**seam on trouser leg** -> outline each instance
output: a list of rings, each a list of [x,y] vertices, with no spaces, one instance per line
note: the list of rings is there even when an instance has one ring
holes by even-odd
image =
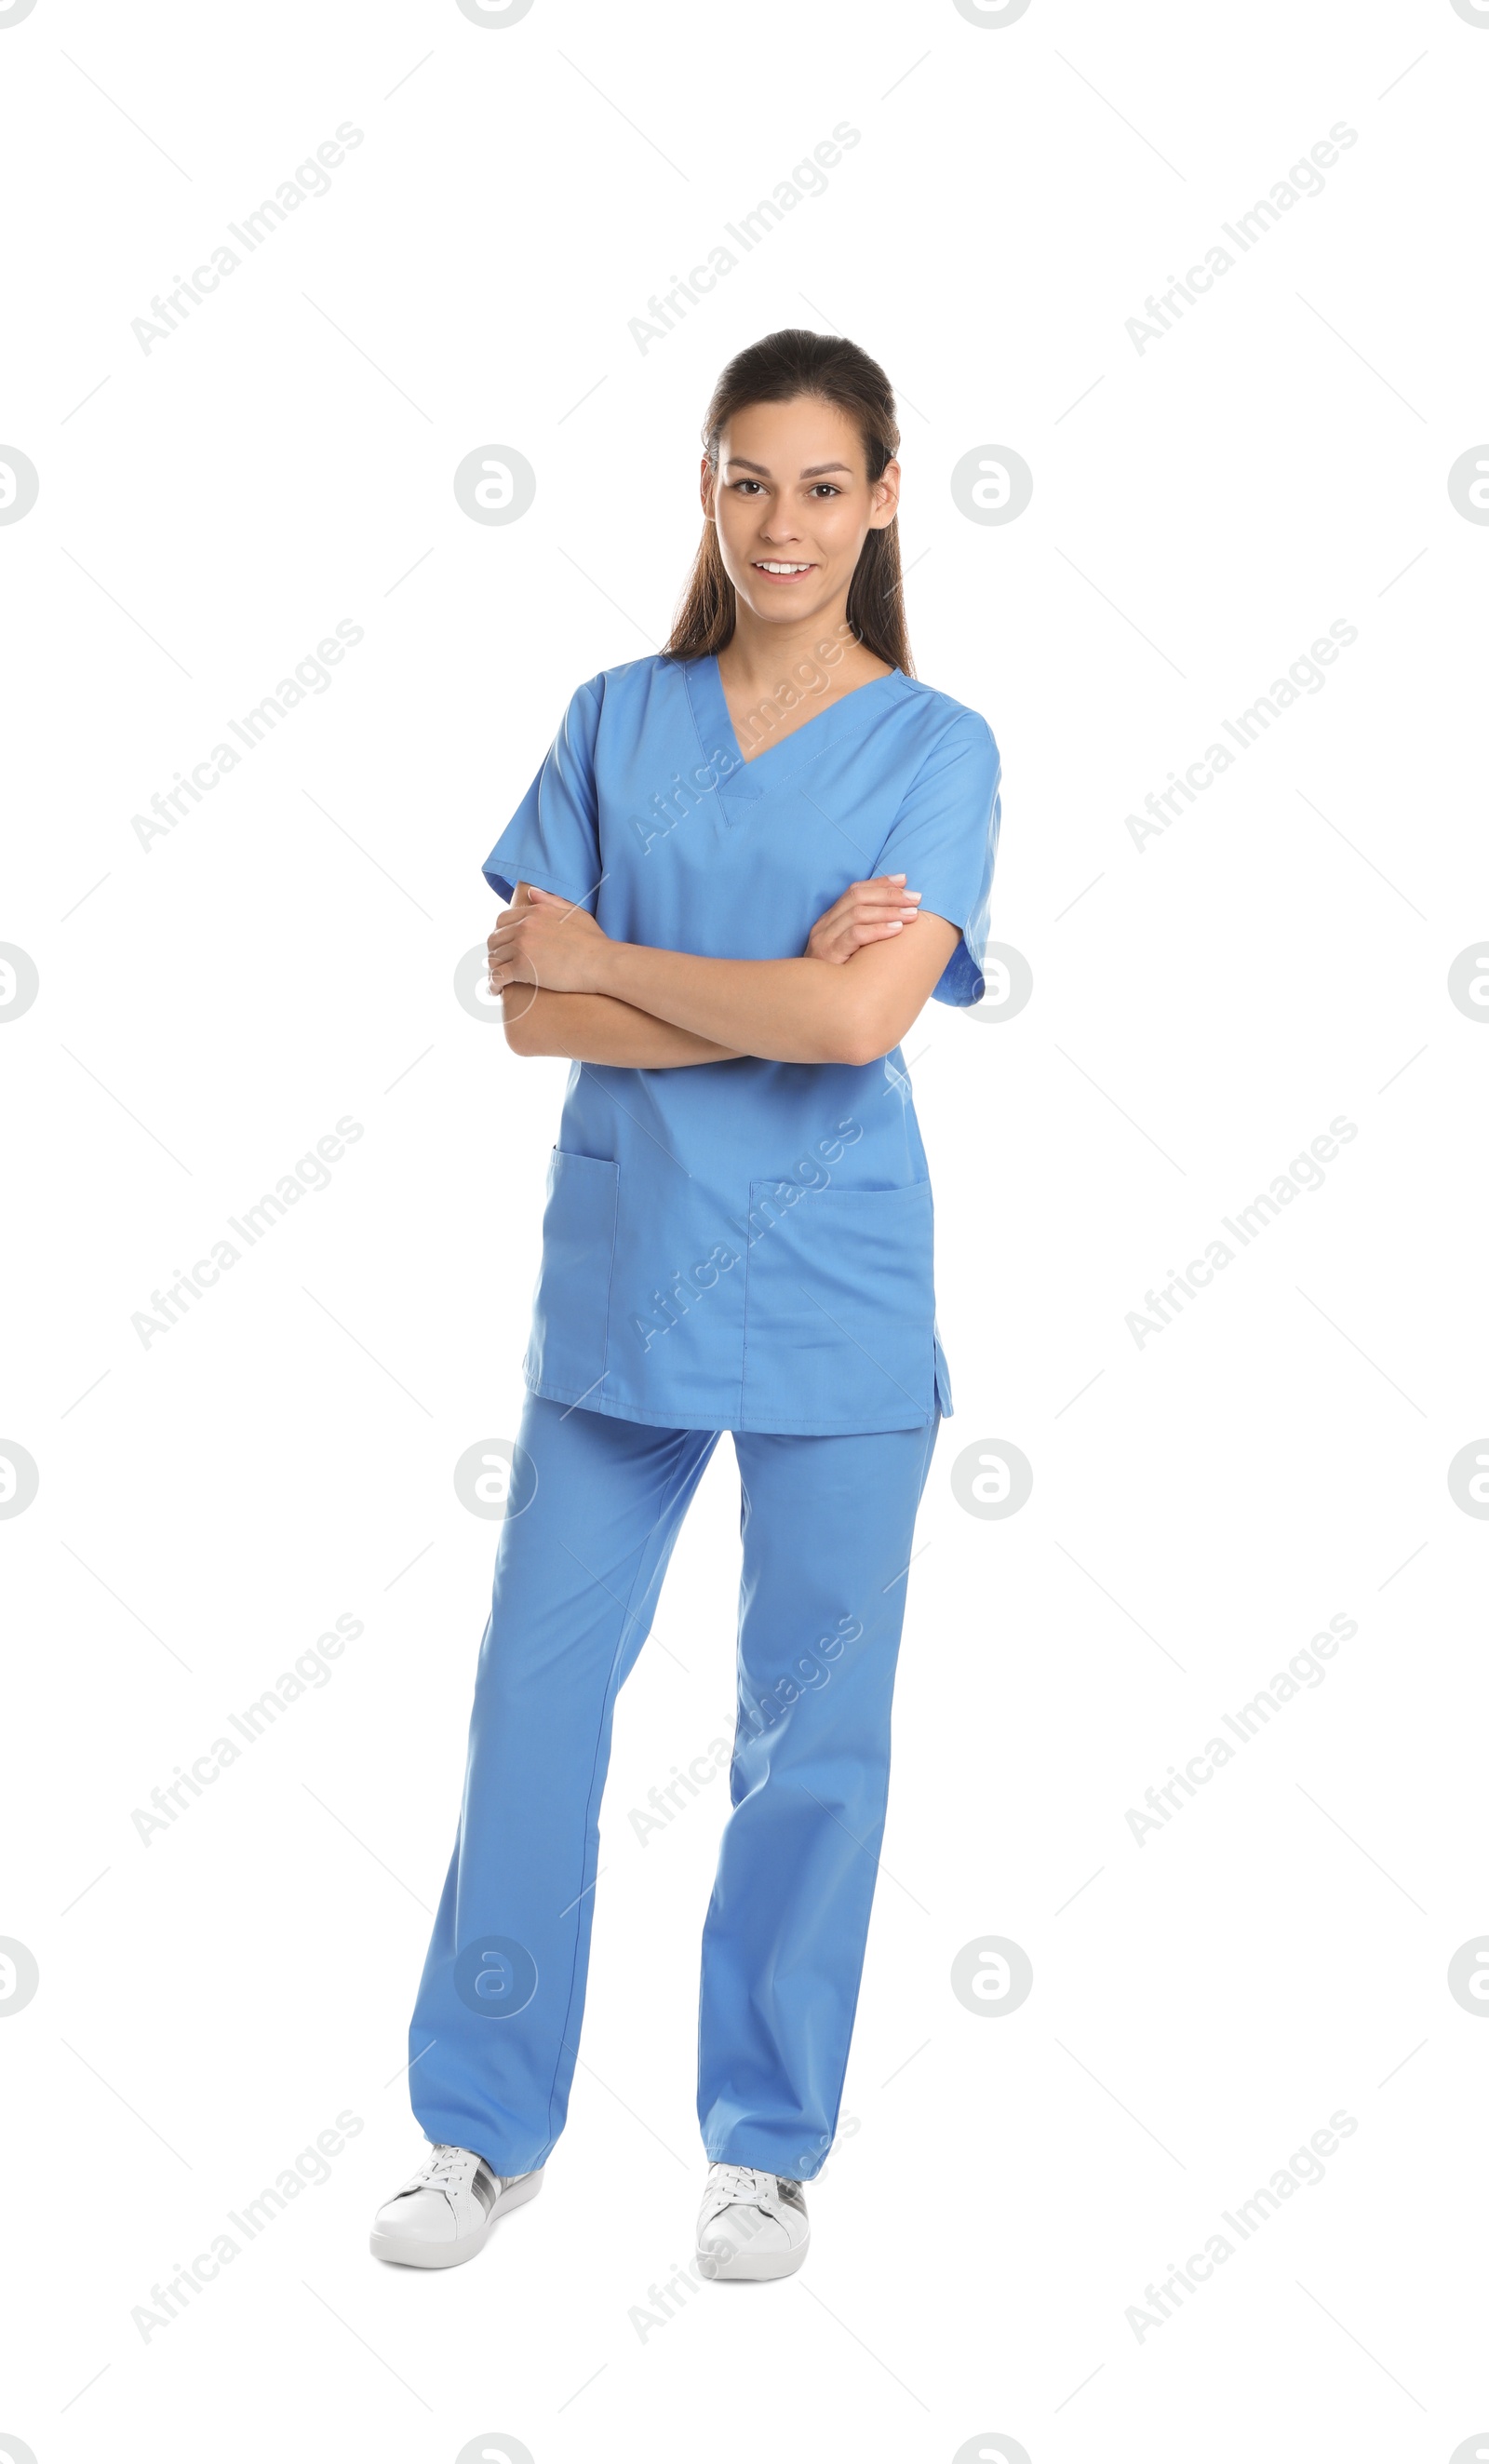
[[[937,1409],[926,1431],[919,1474],[910,1493],[909,1540],[912,1546],[914,1530],[929,1477],[931,1457],[944,1415]],[[845,2010],[845,2042],[851,2047],[866,1959],[861,1959],[852,2000]],[[829,2150],[836,2138],[845,2082],[846,2061],[840,2080],[837,2097],[827,2123],[827,2138]],[[877,1849],[871,1852],[851,1833],[857,1852],[868,1856],[874,1872],[874,1881],[870,1890],[870,1917],[877,1891],[880,1859]],[[697,2036],[700,2081],[702,2073],[703,1982],[700,1976],[699,2016]],[[905,1593],[900,1607],[900,1632],[902,1636],[908,1605],[909,1569],[907,1565]],[[731,1764],[732,1778],[740,1740],[740,1722],[736,1705],[735,1732]],[[885,1771],[885,1816],[887,1820],[889,1787],[890,1762],[887,1752]],[[896,1676],[899,1652],[899,1636],[896,1640]],[[817,2167],[818,2172],[826,2160],[825,2151]],[[881,1821],[879,1842],[882,1847],[884,1825]],[[712,2159],[713,2152],[705,2140],[705,2146]],[[800,2179],[815,2179],[815,2174],[799,2176]],[[900,1433],[876,1432],[875,1437]],[[773,2169],[768,2162],[761,2169]],[[865,1947],[866,1954],[866,1926]]]
[[[944,1415],[937,1411],[928,1430],[919,1483],[911,1514],[911,1544],[929,1473],[931,1454]],[[846,2018],[846,2039],[851,2048],[866,1961],[867,1930],[865,1926],[865,1956],[860,1964],[858,1981]],[[828,2125],[829,2152],[836,2136],[846,2075],[845,2062],[843,2076],[840,2083],[838,2098]],[[881,1825],[880,1845],[887,1821],[892,1757],[892,1740],[887,1753],[885,1771],[885,1822]],[[873,1903],[876,1898],[880,1859],[876,1852],[871,1859],[874,1868],[874,1887],[871,1891],[869,1920],[871,1924]],[[901,1638],[908,1610],[909,1589],[909,1571],[907,1567],[905,1596],[901,1612]],[[898,1676],[899,1640],[896,1649],[895,1683]],[[893,1684],[891,1684],[891,1726]]]
[[[595,1772],[606,1721],[617,1690],[617,1673],[629,1626],[637,1587],[647,1565],[647,1553],[689,1473],[687,1465],[680,1467],[671,1480],[658,1514],[643,1543],[641,1562],[628,1591],[610,1670],[602,1700],[593,1749],[590,1782],[582,1821],[580,1872],[583,1872],[587,1837],[595,1793]],[[577,1983],[580,1920],[577,1925],[569,1991],[547,2103],[545,2145],[550,2149],[553,2143],[553,2107],[558,2073],[567,2042]]]

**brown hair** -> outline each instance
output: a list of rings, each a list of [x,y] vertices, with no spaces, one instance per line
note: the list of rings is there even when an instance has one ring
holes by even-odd
[[[844,339],[789,327],[770,335],[735,355],[716,382],[701,431],[705,450],[716,473],[721,432],[739,411],[756,405],[813,395],[838,407],[857,423],[872,485],[898,451],[900,435],[892,390],[884,370],[862,348]],[[876,656],[913,676],[904,607],[897,517],[887,526],[868,532],[850,584],[845,617],[857,639]],[[735,592],[723,564],[715,524],[707,521],[664,655],[684,661],[723,649],[735,630]]]

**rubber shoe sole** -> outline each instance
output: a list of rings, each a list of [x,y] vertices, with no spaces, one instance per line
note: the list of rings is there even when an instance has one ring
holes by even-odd
[[[461,2264],[480,2254],[497,2222],[506,2212],[533,2199],[543,2186],[542,2167],[501,2191],[479,2232],[453,2243],[427,2243],[373,2228],[368,2239],[372,2255],[389,2263],[427,2268],[446,2268]]]
[[[707,2281],[755,2281],[774,2280],[787,2277],[800,2268],[810,2246],[809,2231],[806,2237],[797,2248],[757,2250],[747,2243],[743,2249],[722,2255],[708,2248],[700,2248],[695,2255],[699,2273]]]

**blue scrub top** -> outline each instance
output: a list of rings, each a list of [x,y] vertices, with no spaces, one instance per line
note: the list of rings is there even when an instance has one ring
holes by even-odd
[[[900,1050],[864,1067],[751,1058],[653,1070],[574,1065],[553,1154],[525,1382],[541,1397],[652,1425],[827,1436],[921,1426],[953,1403],[933,1309],[931,1186],[908,1079]],[[764,960],[803,956],[810,928],[852,882],[896,871],[962,935],[933,996],[959,1007],[978,1001],[1000,806],[998,749],[982,715],[897,670],[857,689],[744,762],[712,654],[683,662],[660,654],[605,671],[578,688],[537,776],[482,869],[503,900],[522,880],[589,908],[610,937],[709,957]]]

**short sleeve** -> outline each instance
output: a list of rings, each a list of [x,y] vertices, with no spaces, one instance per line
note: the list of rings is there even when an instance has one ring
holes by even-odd
[[[1000,757],[992,732],[978,713],[965,710],[943,733],[911,783],[875,864],[875,873],[906,872],[908,888],[921,892],[920,910],[936,913],[956,925],[963,935],[933,991],[933,999],[957,1006],[971,1006],[982,999],[985,988],[982,962],[988,940],[988,910],[1000,819]]]
[[[600,854],[595,757],[601,702],[594,685],[586,682],[572,696],[557,735],[532,784],[483,866],[483,875],[499,895],[510,902],[518,879],[583,905],[594,895],[603,869]]]

